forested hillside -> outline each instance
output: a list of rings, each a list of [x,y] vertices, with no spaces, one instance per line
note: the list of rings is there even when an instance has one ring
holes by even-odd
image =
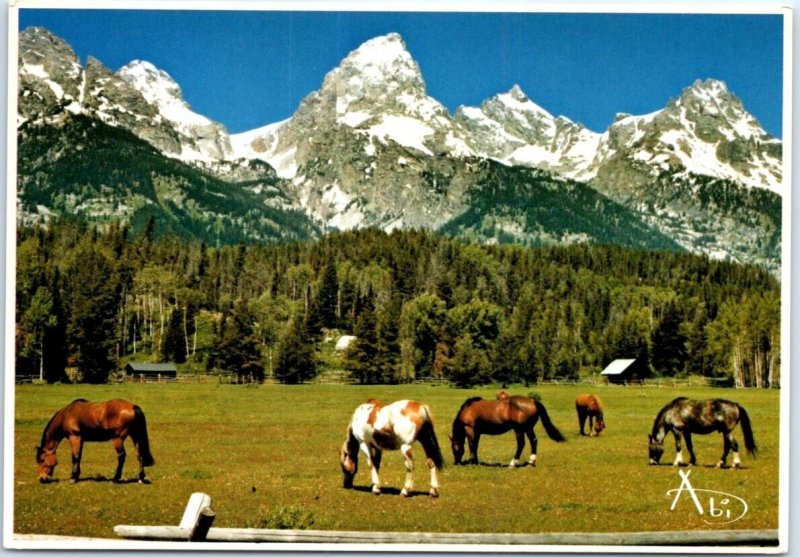
[[[494,381],[533,383],[542,379],[575,378],[599,371],[614,358],[640,358],[654,375],[669,376],[692,374],[727,378],[738,386],[778,386],[780,382],[780,287],[774,277],[759,267],[733,264],[673,251],[652,252],[589,244],[534,248],[476,245],[428,232],[405,231],[388,234],[372,230],[338,233],[307,243],[215,247],[170,236],[156,236],[153,221],[134,237],[124,224],[98,230],[83,222],[65,221],[19,230],[17,251],[16,374],[42,375],[48,381],[66,380],[68,370],[87,382],[103,382],[128,361],[175,361],[186,372],[224,371],[293,383],[311,380],[317,372],[321,347],[344,333],[358,337],[342,358],[345,371],[362,383],[399,382],[428,377],[445,378],[462,387]]]

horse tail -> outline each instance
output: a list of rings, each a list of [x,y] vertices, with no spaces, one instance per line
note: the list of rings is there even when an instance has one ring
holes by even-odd
[[[544,405],[538,400],[536,404],[542,423],[546,432],[551,439],[558,442],[567,441],[563,435],[552,422]]]
[[[134,405],[134,418],[130,427],[130,434],[132,438],[137,445],[139,455],[142,460],[142,466],[152,466],[156,463],[150,451],[149,440],[146,423],[145,414],[138,405]]]
[[[426,455],[429,458],[436,468],[441,469],[444,467],[444,459],[434,429],[433,423],[428,408],[424,406],[424,420],[417,436],[417,438],[422,445]]]
[[[742,406],[737,404],[739,412],[741,426],[744,438],[744,441],[747,452],[755,457],[757,454],[757,448],[755,442],[750,420],[747,412]]]

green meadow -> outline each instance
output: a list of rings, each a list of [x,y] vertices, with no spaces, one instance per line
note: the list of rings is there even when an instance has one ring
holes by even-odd
[[[489,387],[468,390],[428,385],[365,386],[337,385],[221,385],[212,382],[195,384],[23,385],[15,387],[14,526],[15,533],[116,538],[112,528],[118,524],[177,525],[191,493],[199,491],[212,496],[216,527],[299,528],[334,530],[520,533],[561,532],[613,532],[730,529],[777,529],[779,496],[779,390],[551,385],[510,388],[514,394],[537,394],[568,441],[558,444],[547,437],[540,423],[535,429],[539,438],[538,466],[508,469],[515,445],[513,434],[481,438],[479,465],[454,466],[448,438],[453,418],[462,402],[471,395],[492,399],[498,389]],[[362,458],[354,490],[343,490],[338,454],[353,409],[372,397],[388,402],[408,397],[428,404],[433,413],[437,435],[447,464],[440,474],[441,496],[437,500],[427,497],[429,475],[420,446],[416,445],[415,491],[410,499],[398,495],[406,472],[399,452],[385,452],[381,472],[384,493],[378,497],[369,492],[369,474]],[[147,469],[149,484],[136,484],[137,465],[130,439],[123,483],[110,482],[117,459],[110,443],[86,443],[82,463],[82,482],[69,483],[70,455],[66,441],[59,448],[54,483],[39,484],[33,451],[51,414],[79,396],[93,401],[121,397],[140,405],[145,412],[156,466]],[[723,443],[719,435],[694,436],[698,466],[682,469],[668,465],[674,458],[674,444],[670,435],[661,467],[647,465],[647,436],[657,411],[678,394],[698,398],[722,397],[740,402],[750,413],[759,454],[755,459],[742,450],[743,469],[716,469]],[[690,479],[706,506],[710,491],[733,495],[747,502],[747,514],[732,522],[700,514],[686,492],[670,510],[681,481],[678,470],[691,470]],[[579,437],[574,401],[580,392],[595,392],[605,405],[607,429],[600,437]],[[713,509],[737,518],[739,510],[719,496]],[[739,428],[734,435],[743,446]]]

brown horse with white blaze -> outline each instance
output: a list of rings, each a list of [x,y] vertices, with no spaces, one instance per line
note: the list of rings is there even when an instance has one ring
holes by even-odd
[[[415,441],[419,441],[423,448],[431,474],[429,495],[438,498],[439,490],[437,471],[443,467],[443,459],[435,433],[429,407],[416,401],[402,400],[387,405],[372,399],[356,408],[348,427],[346,439],[340,451],[340,462],[344,478],[343,487],[352,488],[358,465],[359,451],[365,455],[371,472],[372,492],[377,495],[381,493],[381,485],[378,473],[380,468],[383,450],[400,450],[405,459],[406,479],[400,495],[409,496],[413,487],[413,469],[412,446]]]
[[[458,412],[452,426],[451,446],[456,464],[460,464],[465,453],[465,438],[469,446],[470,463],[477,464],[479,440],[482,434],[497,435],[513,430],[516,436],[517,448],[509,466],[516,466],[525,445],[524,437],[527,436],[531,446],[531,453],[528,463],[532,466],[536,465],[538,441],[534,429],[540,418],[549,437],[558,442],[566,441],[564,437],[551,421],[544,404],[522,396],[512,396],[502,391],[496,400],[485,400],[479,397],[474,397],[465,401]]]
[[[140,407],[124,400],[119,399],[93,403],[83,399],[77,399],[54,414],[44,429],[40,446],[36,448],[36,456],[39,478],[42,483],[51,481],[54,470],[58,463],[56,456],[57,447],[62,440],[68,439],[71,447],[72,457],[71,482],[77,482],[80,475],[80,464],[84,441],[96,442],[111,441],[117,453],[117,466],[113,480],[120,482],[126,455],[123,442],[129,435],[133,441],[140,467],[138,479],[141,484],[145,479],[144,467],[155,465],[150,450],[145,416]]]
[[[589,427],[589,435],[599,435],[605,428],[602,405],[598,397],[592,394],[580,394],[576,399],[575,405],[578,417],[580,435],[588,435],[583,431],[588,417]]]

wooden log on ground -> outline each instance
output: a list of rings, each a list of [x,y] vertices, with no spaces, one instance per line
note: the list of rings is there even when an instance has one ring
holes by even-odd
[[[205,538],[205,542],[337,544],[432,544],[465,545],[500,545],[563,546],[567,545],[628,546],[738,546],[773,547],[778,544],[778,530],[731,530],[603,533],[549,533],[531,534],[374,532],[229,528],[210,528]],[[169,541],[188,541],[186,529],[172,526],[130,526],[120,525],[114,529],[119,536],[131,539]]]
[[[118,525],[114,527],[115,533],[122,538],[138,540],[253,543],[355,544],[412,544],[489,545],[567,546],[572,545],[605,546],[730,546],[773,547],[779,544],[778,530],[723,530],[601,533],[549,533],[527,534],[492,533],[431,533],[299,530],[232,528],[211,528],[216,513],[211,509],[211,497],[200,492],[191,495],[179,526]]]

